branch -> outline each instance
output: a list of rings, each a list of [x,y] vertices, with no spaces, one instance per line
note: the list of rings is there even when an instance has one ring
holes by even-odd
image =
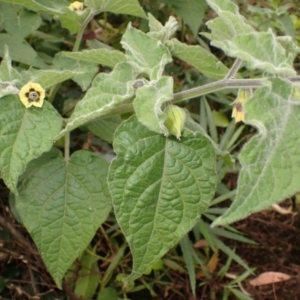
[[[248,89],[255,88],[259,88],[266,82],[267,78],[251,79],[238,79],[226,78],[221,80],[206,84],[202,86],[194,88],[174,94],[174,98],[170,101],[174,104],[204,95],[211,93],[217,92],[226,89],[238,88],[236,89],[244,88]],[[105,119],[114,116],[126,113],[129,113],[134,111],[132,103],[127,103],[121,105],[114,109],[109,113],[100,118]],[[295,76],[293,77],[289,77],[286,79],[292,82],[300,84],[300,76]],[[55,138],[55,140],[59,140],[65,133],[60,132]]]
[[[228,73],[225,77],[224,79],[229,79],[234,77],[238,71],[241,66],[243,62],[244,61],[240,59],[238,58],[237,58],[231,68]]]

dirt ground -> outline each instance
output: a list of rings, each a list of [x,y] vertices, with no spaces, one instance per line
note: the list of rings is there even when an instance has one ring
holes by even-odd
[[[256,300],[300,300],[300,217],[298,213],[282,215],[272,210],[262,212],[254,214],[246,219],[234,224],[235,228],[245,233],[250,238],[258,243],[258,245],[248,245],[228,240],[223,241],[230,247],[236,249],[236,253],[251,267],[256,267],[255,274],[242,282],[244,289]],[[78,299],[68,287],[64,286],[63,291],[59,291],[55,286],[32,242],[26,232],[12,217],[5,205],[0,204],[0,276],[11,279],[3,291],[6,297],[0,297],[0,299],[23,299],[66,299],[63,295],[67,295],[73,300]],[[290,275],[291,279],[287,281],[255,287],[249,285],[249,280],[262,273],[271,271],[280,272]],[[190,295],[189,281],[188,276],[171,271],[174,288],[180,291],[188,300],[193,299]],[[156,288],[158,299],[166,299],[175,300],[184,298],[173,292],[171,287],[161,287],[161,291]],[[197,299],[211,299],[210,287],[206,285],[201,288],[197,288]],[[243,272],[240,266],[234,264],[230,272],[236,274]],[[218,264],[222,265],[226,261],[226,257],[221,255]],[[133,293],[131,299],[136,299]],[[230,299],[236,299],[233,295]],[[38,280],[35,278],[38,273]]]

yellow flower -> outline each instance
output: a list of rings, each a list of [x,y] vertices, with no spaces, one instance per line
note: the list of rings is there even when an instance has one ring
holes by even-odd
[[[83,11],[84,7],[84,4],[82,2],[76,1],[72,3],[71,3],[68,8],[73,11],[78,12],[76,13]]]
[[[249,91],[244,89],[240,89],[238,93],[237,99],[234,102],[234,107],[232,113],[232,117],[236,119],[234,120],[237,122],[244,121],[245,117],[244,106],[245,103],[249,97]]]
[[[167,117],[165,123],[165,125],[169,131],[170,134],[175,135],[180,141],[181,133],[185,124],[186,116],[185,110],[175,105],[171,105],[166,108],[165,112]]]
[[[38,107],[42,107],[45,95],[45,91],[41,86],[41,85],[37,83],[30,82],[28,83],[22,87],[19,93],[19,97],[21,101],[25,106],[27,108],[31,107],[32,105]]]

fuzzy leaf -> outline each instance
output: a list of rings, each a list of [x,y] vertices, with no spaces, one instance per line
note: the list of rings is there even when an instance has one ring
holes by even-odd
[[[31,46],[27,41],[22,39],[15,36],[10,35],[6,33],[1,33],[0,36],[0,45],[7,45],[10,51],[10,56],[13,61],[22,63],[31,66],[39,68],[46,68],[48,67],[38,55],[38,54]],[[5,53],[4,52],[4,47],[0,47],[0,57],[4,57]]]
[[[57,70],[40,70],[30,69],[27,71],[23,71],[22,74],[22,81],[24,85],[28,82],[34,82],[39,84],[45,89],[46,89],[56,84],[64,81],[73,77],[73,72],[69,70],[61,70],[63,71]]]
[[[66,57],[72,58],[78,60],[90,62],[103,65],[110,67],[113,67],[118,63],[125,61],[126,59],[124,55],[121,51],[113,50],[111,51],[107,49],[94,49],[90,50],[86,50],[79,52],[62,52],[62,55]]]
[[[65,28],[69,30],[71,34],[74,34],[78,32],[81,27],[84,20],[87,16],[89,12],[88,10],[84,10],[82,13],[78,14],[75,12],[71,10],[66,6],[61,11],[57,16],[59,19],[63,28]]]
[[[164,0],[161,2],[172,5],[176,12],[184,21],[190,28],[195,36],[199,35],[198,34],[198,31],[203,19],[207,5],[205,0]]]
[[[11,60],[9,54],[9,50],[7,46],[5,46],[4,49],[4,56],[2,62],[1,60],[0,69],[0,80],[1,82],[6,81],[17,81],[21,80],[22,76],[20,75],[18,71],[11,67]]]
[[[97,119],[87,124],[89,130],[94,134],[104,140],[110,143],[114,142],[113,141],[114,134],[117,127],[121,124],[122,120],[120,116],[116,116],[111,118],[103,119]]]
[[[137,116],[140,122],[151,130],[160,133],[167,135],[169,132],[165,126],[164,123],[166,119],[166,114],[162,110],[162,105],[173,98],[173,81],[172,77],[163,76],[157,82],[151,82],[148,84],[141,87],[136,90],[136,97],[134,101],[134,108]]]
[[[40,11],[46,11],[54,13],[60,13],[62,8],[68,6],[68,2],[64,0],[56,0],[52,1],[44,0],[1,0],[1,2],[7,2],[11,4],[15,4],[19,5],[24,6],[30,9]]]
[[[134,28],[129,24],[124,35],[123,35],[121,43],[126,52],[127,61],[133,65],[137,69],[139,73],[143,74],[147,74],[151,80],[156,80],[161,77],[164,70],[166,64],[172,61],[171,55],[167,47],[166,47],[158,40]]]
[[[239,175],[237,193],[236,198],[226,213],[215,221],[213,225],[221,225],[228,224],[246,217],[251,214],[267,208],[273,204],[282,200],[294,194],[300,190],[300,183],[298,179],[300,175],[300,169],[299,165],[300,157],[300,150],[299,145],[300,135],[297,129],[300,121],[300,103],[299,98],[294,98],[293,90],[290,83],[278,78],[270,79],[269,85],[257,89],[253,96],[245,104],[245,122],[253,125],[258,128],[259,134],[253,137],[244,147],[239,157],[242,168]]]
[[[3,26],[7,33],[17,38],[24,38],[33,32],[38,29],[42,22],[41,17],[36,13],[21,9],[17,6],[4,3],[0,3],[0,10],[3,17]]]
[[[189,45],[182,43],[176,39],[172,39],[165,44],[169,49],[172,55],[179,58],[184,61],[188,63],[195,68],[204,75],[209,78],[215,79],[219,79],[223,78],[229,72],[228,68],[211,53],[205,49],[198,45],[192,46],[194,45]]]
[[[41,108],[32,107],[27,110],[16,95],[4,96],[0,101],[0,166],[3,179],[11,191],[17,194],[17,181],[20,174],[24,171],[27,164],[33,159],[38,157],[43,153],[52,147],[54,136],[60,131],[62,124],[62,119],[55,109],[46,101]]]
[[[136,16],[144,18],[147,18],[145,13],[137,0],[129,0],[125,1],[121,0],[115,0],[111,1],[103,0],[86,0],[85,3],[87,6],[91,7],[96,10],[99,10],[103,12],[106,11],[118,14],[127,14]]]
[[[57,139],[61,138],[65,133],[72,130],[77,127],[89,122],[104,115],[122,103],[127,101],[134,96],[134,90],[130,81],[135,78],[135,72],[132,67],[132,66],[127,63],[121,63],[116,66],[112,72],[108,74],[104,73],[101,73],[94,79],[92,87],[88,91],[83,99],[76,105],[75,110],[70,119],[66,127],[56,138]]]
[[[61,288],[61,281],[65,273],[74,261],[88,245],[101,224],[106,218],[111,208],[109,193],[106,184],[106,177],[108,166],[107,162],[103,159],[85,151],[78,151],[73,154],[69,161],[65,161],[58,149],[53,149],[31,163],[22,177],[19,187],[19,194],[16,198],[16,206],[27,229],[33,238],[44,261],[57,286]]]
[[[272,31],[264,32],[256,32],[253,27],[249,25],[244,17],[239,14],[236,5],[228,1],[214,0],[208,0],[208,3],[220,16],[206,23],[207,25],[212,32],[210,36],[211,44],[223,50],[227,55],[239,58],[247,62],[249,68],[254,69],[259,69],[272,74],[278,74],[288,76],[295,75],[296,73],[292,66],[293,57],[281,44],[276,38]]]
[[[163,44],[172,37],[178,28],[178,21],[172,16],[170,16],[168,20],[165,24],[164,26],[149,13],[148,12],[149,26],[150,30],[147,34],[147,35],[156,39],[160,40]]]
[[[8,48],[6,45],[4,48],[4,56],[2,62],[1,60],[0,69],[0,98],[1,98],[6,95],[13,94],[17,94],[19,90],[15,87],[14,83],[19,81],[21,80],[21,76],[18,72],[18,71],[11,67],[11,60],[9,56]]]
[[[114,147],[118,157],[112,162],[109,173],[108,183],[112,196],[115,213],[119,224],[129,244],[133,257],[133,268],[132,273],[128,280],[133,280],[139,277],[181,239],[197,222],[201,213],[206,209],[214,193],[216,181],[215,162],[215,154],[214,149],[209,140],[199,133],[193,134],[187,131],[183,132],[180,143],[176,138],[166,138],[151,131],[138,122],[134,116],[124,122],[115,132]]]
[[[98,72],[98,66],[94,63],[79,60],[63,56],[61,52],[54,57],[53,64],[55,68],[64,71],[64,70],[68,70],[72,72],[73,76],[72,80],[73,80],[81,87],[83,91],[87,90],[97,72]]]

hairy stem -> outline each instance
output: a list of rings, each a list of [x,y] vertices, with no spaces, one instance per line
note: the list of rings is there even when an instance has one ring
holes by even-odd
[[[237,58],[231,68],[228,73],[225,77],[224,79],[229,79],[234,77],[238,71],[241,66],[243,62],[244,61],[240,59],[238,58]]]
[[[77,34],[75,42],[73,46],[72,52],[74,52],[78,51],[81,43],[84,31],[86,27],[95,15],[95,12],[92,10],[87,16],[85,20],[83,22]],[[61,83],[60,83],[53,86],[51,87],[49,95],[48,100],[51,104],[53,102],[56,95],[61,85]]]
[[[183,91],[175,94],[173,98],[170,102],[174,104],[204,95],[226,89],[233,89],[238,88],[236,89],[244,88],[249,89],[254,88],[254,89],[262,86],[266,80],[266,78],[254,79],[234,79],[230,78],[228,79],[226,78],[221,80],[206,84],[202,86]],[[112,110],[107,114],[101,118],[103,119],[114,116],[126,113],[129,113],[134,111],[132,103],[123,104]],[[300,83],[300,76],[295,76],[293,77],[289,77],[286,79],[294,83]],[[66,134],[65,129],[58,134],[55,138],[57,140]]]

